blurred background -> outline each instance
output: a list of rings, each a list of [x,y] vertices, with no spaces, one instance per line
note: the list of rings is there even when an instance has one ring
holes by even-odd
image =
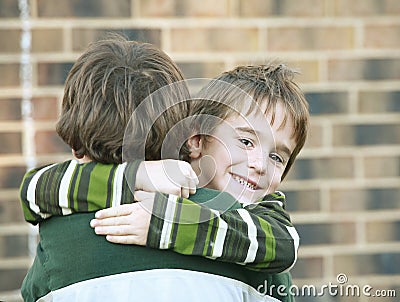
[[[152,43],[164,50],[178,63],[187,78],[212,77],[239,64],[261,63],[271,59],[281,59],[302,72],[298,79],[309,101],[312,118],[309,139],[297,162],[281,189],[287,194],[288,208],[301,236],[301,244],[298,263],[292,271],[295,285],[339,284],[337,278],[346,275],[346,285],[372,286],[371,297],[327,294],[316,297],[298,297],[297,301],[399,301],[400,293],[400,1],[394,0],[177,0],[0,0],[0,301],[20,301],[19,288],[34,255],[36,246],[36,230],[24,222],[18,198],[18,187],[26,170],[43,164],[70,159],[70,150],[56,135],[54,127],[59,111],[65,78],[75,60],[89,43],[103,37],[108,32],[120,32],[133,39]],[[397,297],[376,297],[380,295]]]

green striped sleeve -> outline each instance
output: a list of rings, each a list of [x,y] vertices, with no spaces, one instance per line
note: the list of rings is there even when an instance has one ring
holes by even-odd
[[[134,200],[131,188],[134,188],[134,184],[127,183],[127,181],[135,181],[136,174],[140,161],[136,161],[119,165],[115,164],[104,164],[93,162],[83,164],[79,164],[75,161],[66,161],[66,162],[52,165],[32,170],[27,173],[23,179],[20,188],[20,198],[24,214],[26,221],[35,224],[53,215],[66,215],[77,212],[89,212],[126,203],[132,203]],[[129,177],[124,177],[127,170]]]
[[[35,225],[36,225],[41,218],[41,216],[33,209],[31,207],[28,197],[28,186],[30,182],[34,176],[36,171],[35,169],[30,171],[25,174],[20,186],[20,200],[25,220]]]
[[[79,183],[86,189],[85,191],[87,195],[83,195],[78,201],[81,205],[82,204],[87,206],[86,212],[90,212],[110,207],[113,196],[113,189],[115,174],[116,169],[117,165],[112,165],[98,164],[98,163],[93,165],[93,168],[88,171],[89,175],[83,175]],[[88,182],[85,186],[84,181]]]
[[[281,272],[292,267],[297,258],[298,240],[297,233],[290,222],[289,216],[280,205],[285,198],[281,196],[270,196],[268,200],[239,209],[229,210],[221,213],[189,200],[170,195],[156,194],[153,213],[150,224],[147,245],[154,248],[163,249],[171,249],[181,254],[202,256],[229,262],[234,262],[244,265],[248,268],[273,273]],[[275,202],[277,197],[281,203]]]

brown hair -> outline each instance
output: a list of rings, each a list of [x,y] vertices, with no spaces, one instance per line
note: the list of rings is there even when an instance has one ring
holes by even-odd
[[[65,142],[74,150],[77,157],[88,156],[91,160],[103,163],[122,163],[122,147],[125,129],[135,108],[148,96],[161,87],[183,80],[183,75],[175,63],[162,51],[150,44],[127,40],[119,35],[113,35],[108,38],[92,43],[78,59],[70,71],[66,81],[62,106],[62,112],[56,127],[56,131]],[[172,113],[177,116],[162,116],[155,121],[153,126],[146,135],[150,139],[146,141],[146,157],[152,159],[159,158],[162,139],[169,129],[168,125],[172,126],[186,115],[188,110],[187,104],[183,102],[175,106],[179,107]],[[181,87],[183,95],[187,93],[186,87],[182,83]]]
[[[278,102],[283,104],[286,114],[280,127],[284,126],[288,118],[292,118],[294,125],[293,136],[296,142],[296,146],[291,155],[282,176],[282,180],[286,176],[296,157],[304,145],[306,139],[309,126],[309,117],[308,104],[301,90],[293,80],[295,71],[282,64],[270,63],[265,65],[247,66],[240,66],[230,71],[222,73],[220,76],[213,80],[200,91],[196,100],[192,103],[191,113],[194,117],[193,122],[199,134],[211,134],[220,121],[224,120],[233,115],[245,112],[248,114],[262,104],[267,104],[265,112],[272,112],[272,119],[271,123],[274,123],[275,113],[275,109]],[[188,155],[187,147],[182,147],[182,157],[187,159]]]

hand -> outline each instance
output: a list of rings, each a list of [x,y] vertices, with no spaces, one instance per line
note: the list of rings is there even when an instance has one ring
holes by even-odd
[[[147,236],[151,218],[151,212],[154,201],[155,193],[141,192],[135,192],[135,199],[141,201],[136,203],[123,205],[98,211],[95,215],[95,219],[90,222],[90,226],[94,229],[96,234],[101,235],[106,235],[106,239],[110,242],[121,244],[132,244],[145,246],[147,241]]]
[[[167,160],[151,161],[143,161],[139,166],[136,178],[135,190],[139,190],[149,192],[159,192],[167,194],[171,194],[186,198],[191,194],[195,193],[198,182],[198,178],[189,163],[179,160],[165,159]]]

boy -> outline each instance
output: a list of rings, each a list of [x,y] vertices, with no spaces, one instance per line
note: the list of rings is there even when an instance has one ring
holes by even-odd
[[[72,278],[67,281],[71,283],[69,283],[65,284],[65,279],[64,281],[61,277],[61,280],[56,278],[58,278],[57,273],[61,273],[59,272],[67,269],[65,267],[59,271],[57,265],[54,266],[50,268],[50,272],[49,271],[49,265],[58,262],[55,260],[53,263],[52,257],[55,259],[60,255],[58,254],[62,254],[64,248],[65,249],[69,247],[70,246],[63,247],[63,245],[56,245],[61,243],[59,242],[50,240],[46,240],[46,238],[45,238],[48,234],[54,234],[54,232],[52,233],[52,228],[53,228],[57,227],[57,231],[59,226],[64,226],[60,221],[62,221],[62,218],[57,220],[58,219],[53,218],[52,220],[46,221],[42,223],[40,229],[41,241],[41,245],[38,246],[38,255],[35,260],[34,267],[35,268],[39,270],[35,271],[35,269],[34,269],[30,271],[30,274],[28,274],[28,278],[26,280],[24,288],[26,289],[25,293],[26,293],[28,298],[33,291],[38,290],[36,291],[40,294],[33,293],[34,297],[39,297],[50,292],[55,289],[59,289],[66,285],[75,283],[75,281],[84,280],[95,278],[100,276],[104,276],[104,272],[94,271],[88,272],[87,276],[73,276]],[[87,154],[88,150],[92,148],[95,152],[90,156],[91,159],[95,159],[101,162],[102,161],[106,163],[115,161],[119,162],[118,155],[116,156],[108,156],[105,160],[101,158],[100,158],[102,153],[108,153],[103,150],[101,150],[102,145],[98,143],[98,145],[91,145],[80,143],[84,140],[81,140],[81,142],[77,142],[71,138],[71,140],[67,142],[74,148],[76,156],[82,158],[80,159],[84,160],[84,156]],[[90,163],[88,164],[79,166],[79,168],[77,168],[78,172],[78,173],[73,175],[80,177],[84,177],[89,175],[90,174],[91,173],[87,171],[90,170],[93,172],[99,172],[101,175],[101,171],[108,171],[103,165],[102,169],[95,169],[97,168],[95,163]],[[65,174],[69,174],[71,171],[70,166],[61,166],[58,168],[62,169],[57,171],[57,169],[53,170],[49,169],[44,171],[43,173],[48,172],[52,172],[56,178],[61,177],[59,180],[62,182],[66,180],[68,178],[64,178]],[[33,208],[29,215],[28,212],[25,212],[30,220],[33,219],[42,219],[45,217],[41,217],[40,210],[42,210],[39,205],[36,209],[35,205],[36,197],[41,197],[41,194],[39,189],[38,194],[39,192],[38,196],[34,196],[34,202],[30,204],[29,205]],[[81,190],[79,189],[82,187],[78,187],[73,190],[69,191],[72,192],[74,196],[70,196],[72,200],[76,201],[78,205],[77,204],[78,209],[82,204],[82,200],[80,199],[83,195],[84,196]],[[220,273],[222,275],[228,275],[231,273],[227,271],[229,271],[230,267],[226,266],[224,265],[226,264],[219,263],[215,263],[215,266],[220,266],[219,270],[214,268],[214,271],[220,270],[216,274]],[[88,66],[97,66],[102,62],[93,62],[91,61],[89,56],[84,56],[82,57],[86,60],[83,60],[79,62],[81,63],[85,61],[87,65],[82,65],[88,68]],[[73,114],[74,116],[78,113],[77,112],[73,112],[72,107],[68,102],[64,102],[65,107],[62,109],[66,112],[70,112],[72,116]],[[92,86],[91,89],[89,84],[86,89],[90,90],[89,93],[100,93],[99,91],[104,94],[104,90],[100,89],[96,89]],[[79,120],[80,124],[80,127],[83,127],[85,125],[85,121],[89,121],[94,117],[89,114],[86,118]],[[41,185],[45,184],[41,182],[41,177],[42,175],[38,173],[36,178],[32,176],[32,178],[28,180],[30,181],[34,180],[37,184],[43,184]],[[53,186],[53,191],[47,191],[46,195],[48,196],[44,195],[42,196],[47,197],[52,198],[51,194],[54,194],[58,188],[61,188],[61,186],[59,187],[55,187],[55,191]],[[45,285],[43,284],[43,280],[47,280],[49,278],[46,278],[46,274],[47,274],[51,272],[51,278],[55,277],[54,279],[50,280],[49,284]],[[76,235],[82,235],[80,234],[74,234],[73,238],[67,236],[63,239],[67,238],[71,240],[70,243],[73,242],[77,243],[77,241],[72,241],[79,237]],[[127,194],[129,195],[124,195],[124,199],[123,197],[122,200],[129,200],[131,196],[127,190],[121,194]],[[28,191],[33,192],[37,192],[35,187],[32,191],[29,186],[24,188],[27,190],[25,192],[23,187],[22,191],[26,194]],[[121,267],[115,268],[114,266],[114,271],[108,273],[116,273],[121,272],[122,268]],[[68,100],[73,100],[76,96],[72,91],[70,94],[65,93],[71,98]],[[97,113],[99,113],[100,117],[106,116],[111,114],[108,110],[106,115],[102,112],[98,111]],[[56,248],[57,246],[62,248],[56,249],[58,248],[54,249],[58,251],[57,255],[53,253],[54,254],[50,254],[55,251],[53,250],[52,252],[51,248],[55,246]],[[64,223],[66,220],[69,223],[70,220],[74,221],[75,218],[72,217],[76,215],[72,215],[72,216],[67,218],[69,219],[64,219]],[[31,282],[33,277],[37,282],[41,278],[41,284],[35,284]],[[37,268],[39,267],[43,267],[48,270],[43,272],[42,272]],[[222,271],[221,267],[225,267],[227,272],[223,273],[220,272]],[[81,84],[81,85],[76,88],[79,90],[86,86]],[[114,151],[115,154],[120,154],[120,150],[119,152],[117,147]],[[108,127],[106,128],[104,126],[104,128],[99,129],[103,131],[100,132],[106,131]],[[94,260],[100,260],[95,257],[93,257],[93,266],[95,262]],[[91,133],[91,135],[87,137],[88,141],[92,137],[93,133]],[[144,91],[151,92],[151,89],[146,88]],[[76,275],[76,271],[71,269],[71,274],[75,273],[75,275]],[[92,140],[93,144],[97,144],[97,140]],[[157,151],[157,148],[148,148],[148,149]],[[87,107],[88,111],[84,111],[89,113],[91,107]],[[167,255],[164,253],[161,254],[164,258]],[[44,260],[45,266],[41,265],[41,261],[43,262]],[[82,247],[86,242],[81,243],[83,242],[80,241]],[[103,137],[100,137],[99,140],[104,139],[104,134]],[[118,140],[120,138],[116,138],[117,144],[118,146]],[[62,211],[66,209],[68,207],[63,207]],[[76,132],[71,132],[74,133],[81,133],[78,131],[74,131]],[[100,155],[99,159],[95,157],[99,155],[100,153]],[[124,87],[130,86],[125,84],[124,83]],[[74,263],[71,262],[70,264],[72,267]],[[123,249],[121,250],[127,251],[129,250],[127,249]],[[213,268],[209,268],[209,270],[213,271]],[[44,256],[42,255],[46,255],[45,258],[40,258]],[[198,260],[193,261],[197,263],[198,265]],[[84,219],[89,216],[84,216],[83,220]],[[32,288],[36,286],[40,287],[38,288]],[[97,194],[94,198],[94,199],[98,197]],[[48,248],[50,247],[50,253],[48,253],[49,249]],[[64,256],[67,255],[68,257],[68,252],[66,255],[64,252]],[[61,263],[66,263],[64,259],[64,262],[61,261]],[[100,74],[104,75],[104,72],[100,73]],[[179,112],[186,112],[181,110],[180,110]],[[55,209],[59,209],[58,205]],[[267,261],[271,262],[271,258]],[[95,265],[99,265],[98,261]],[[141,267],[140,269],[142,270],[145,268]],[[51,213],[51,210],[46,212]],[[75,226],[72,224],[68,225],[71,226]],[[112,167],[117,169],[114,165]],[[94,247],[91,245],[89,245],[89,247]],[[148,252],[148,250],[146,250],[146,255]],[[159,266],[163,267],[160,263]],[[129,78],[128,76],[128,80],[132,80]],[[171,120],[167,120],[168,123]],[[30,182],[30,185],[32,185],[32,182]],[[60,196],[64,196],[61,193]],[[39,212],[35,211],[39,209]],[[81,264],[85,262],[83,260]],[[290,261],[290,265],[293,261]],[[276,266],[282,265],[278,263],[278,265]],[[277,270],[277,267],[275,267],[275,270]],[[129,64],[124,63],[128,66]],[[49,209],[51,209],[52,208],[50,206]],[[47,249],[47,254],[45,253],[46,251]],[[102,56],[98,56],[96,57],[100,57]],[[123,94],[121,93],[121,95],[125,95]],[[139,100],[140,102],[140,98],[139,96]],[[89,173],[89,174],[85,174],[85,173]],[[81,257],[85,257],[83,256],[81,255]],[[87,257],[83,259],[87,259]],[[153,268],[155,267],[151,267],[149,268]],[[45,274],[43,275],[41,276],[41,274]],[[207,270],[204,271],[208,272]],[[109,110],[109,108],[106,109]],[[112,152],[109,153],[112,154]],[[100,163],[99,166],[101,166]],[[182,186],[185,187],[185,185]],[[47,244],[47,246],[44,245]],[[129,268],[128,271],[130,271]],[[124,72],[125,74],[125,69]],[[103,126],[105,125],[104,123]],[[67,134],[69,133],[68,131]],[[34,186],[36,185],[35,183]],[[117,200],[119,199],[114,199]],[[62,227],[60,228],[63,229]],[[70,235],[72,234],[67,234]],[[188,265],[189,266],[192,264]],[[236,271],[236,266],[235,269]]]
[[[305,141],[308,124],[308,106],[301,92],[291,80],[293,72],[283,65],[259,66],[239,67],[232,71],[224,74],[200,92],[200,100],[192,104],[192,112],[195,116],[193,123],[197,126],[197,132],[188,139],[186,155],[190,157],[191,165],[199,176],[200,185],[207,183],[207,187],[228,192],[243,203],[252,204],[265,194],[273,192],[288,172]],[[159,248],[176,248],[181,238],[193,233],[193,225],[183,223],[184,218],[190,217],[196,211],[190,201],[179,198],[172,201],[159,194],[141,194],[134,195],[140,200],[150,199],[153,203],[151,222],[144,226],[142,218],[150,211],[140,211],[141,204],[133,204],[99,211],[91,224],[95,229],[97,234],[107,235],[107,240],[116,243],[147,245]],[[265,291],[283,301],[288,298],[290,284],[282,280]],[[257,104],[245,102],[246,96],[224,83],[232,84],[249,93]],[[204,240],[197,230],[197,239],[193,248]],[[268,280],[268,285],[285,275],[280,274]],[[265,129],[265,119],[267,119],[271,129]],[[200,160],[208,157],[214,160],[204,162]],[[171,216],[169,208],[177,209]],[[266,83],[256,85],[256,79]],[[250,279],[257,279],[257,272]],[[277,289],[283,285],[285,290]],[[192,205],[185,209],[184,205]],[[166,229],[171,231],[165,235]]]

